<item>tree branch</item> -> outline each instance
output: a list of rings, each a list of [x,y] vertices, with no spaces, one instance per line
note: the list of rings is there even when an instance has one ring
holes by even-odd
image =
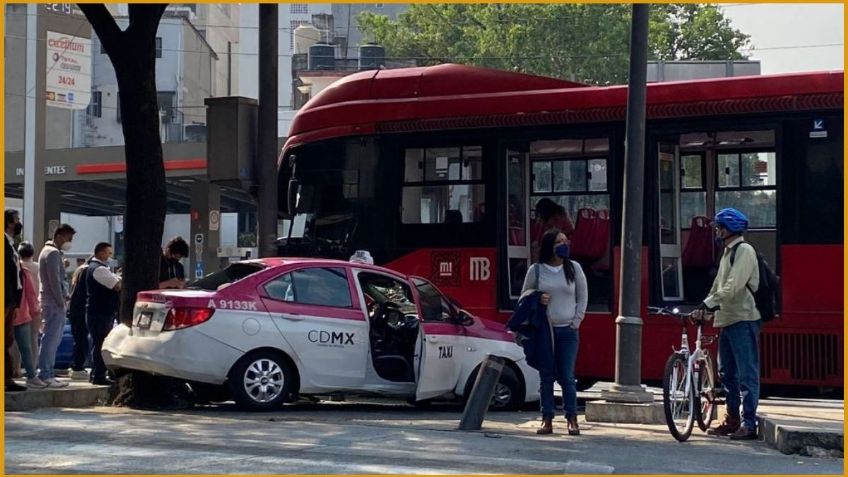
[[[78,6],[84,14],[91,25],[104,48],[107,52],[117,51],[123,33],[106,7],[102,4],[78,4]]]
[[[162,16],[167,8],[168,4],[139,4],[129,3],[129,26],[127,30],[132,35],[155,36]]]

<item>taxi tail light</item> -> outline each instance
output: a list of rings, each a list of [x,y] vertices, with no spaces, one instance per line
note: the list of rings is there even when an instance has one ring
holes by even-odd
[[[201,324],[209,320],[213,314],[215,310],[211,308],[199,308],[177,307],[169,310],[164,322],[163,331],[174,330],[185,328]]]

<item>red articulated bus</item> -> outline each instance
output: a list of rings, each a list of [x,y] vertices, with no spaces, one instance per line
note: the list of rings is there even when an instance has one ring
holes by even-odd
[[[539,232],[548,226],[536,212],[540,199],[560,205],[572,223],[572,258],[581,263],[589,283],[589,310],[583,324],[577,372],[580,388],[614,376],[618,264],[620,248],[627,87],[593,87],[562,80],[449,64],[430,67],[360,72],[341,79],[311,99],[296,115],[278,165],[282,211],[294,203],[280,253],[348,258],[356,249],[368,249],[378,264],[430,279],[475,315],[504,322],[509,318],[530,263],[534,260]],[[642,305],[688,306],[701,302],[709,289],[718,257],[709,220],[719,208],[734,206],[744,211],[752,222],[746,237],[781,276],[779,319],[765,325],[761,339],[761,376],[764,384],[839,388],[843,387],[843,71],[649,84],[647,94],[646,170],[644,194]],[[646,381],[660,381],[666,357],[680,338],[676,321],[644,312],[642,375]]]

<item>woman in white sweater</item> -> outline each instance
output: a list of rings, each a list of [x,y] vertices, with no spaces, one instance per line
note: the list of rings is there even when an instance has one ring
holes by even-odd
[[[588,296],[586,278],[579,264],[569,259],[570,251],[568,237],[557,229],[551,229],[545,233],[540,242],[539,262],[530,267],[524,281],[522,292],[532,289],[543,292],[539,301],[547,307],[547,316],[552,327],[554,347],[553,354],[554,361],[553,366],[543,366],[540,370],[540,390],[542,417],[542,426],[537,430],[538,434],[552,434],[552,421],[555,413],[554,406],[553,383],[556,379],[563,391],[563,400],[569,435],[578,435],[575,368],[579,342],[579,326],[585,315]]]

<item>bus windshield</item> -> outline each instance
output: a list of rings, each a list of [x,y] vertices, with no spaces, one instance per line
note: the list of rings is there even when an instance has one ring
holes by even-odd
[[[351,201],[350,187],[345,185],[345,170],[314,170],[298,167],[297,173],[298,185],[296,206],[292,220],[285,220],[280,241],[281,253],[292,255],[323,256],[333,258],[344,258],[348,248],[348,243],[356,227]]]

